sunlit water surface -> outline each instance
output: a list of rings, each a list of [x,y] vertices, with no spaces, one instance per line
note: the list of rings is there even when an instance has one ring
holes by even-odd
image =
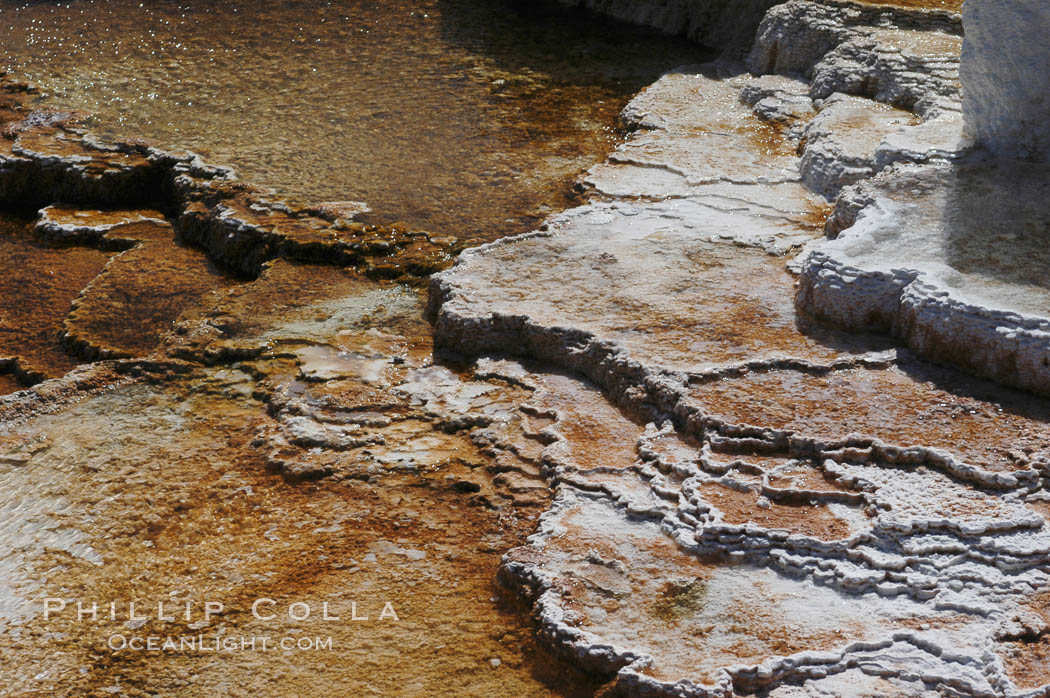
[[[0,2],[0,64],[44,89],[46,104],[90,112],[92,128],[106,136],[140,137],[164,147],[185,147],[199,152],[212,162],[232,165],[242,177],[305,201],[365,200],[379,218],[466,237],[491,238],[528,229],[552,209],[565,206],[571,176],[600,159],[614,140],[616,116],[631,95],[669,68],[709,57],[694,45],[635,28],[597,21],[592,15],[534,7],[540,3],[480,0],[385,0],[381,2],[124,1]]]

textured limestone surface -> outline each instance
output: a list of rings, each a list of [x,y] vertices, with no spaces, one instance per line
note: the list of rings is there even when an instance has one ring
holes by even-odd
[[[581,181],[591,202],[552,218],[541,231],[464,252],[453,268],[432,278],[429,297],[438,347],[468,355],[515,355],[570,371],[579,378],[526,372],[520,380],[534,391],[529,407],[553,419],[542,458],[555,498],[528,543],[505,555],[500,575],[530,598],[543,638],[560,654],[611,680],[626,695],[722,696],[739,695],[1043,695],[1048,681],[1042,610],[1050,558],[1045,482],[1050,428],[1045,400],[928,363],[863,331],[887,331],[906,305],[901,289],[926,277],[841,271],[818,305],[814,268],[834,250],[919,268],[952,265],[962,293],[1014,301],[1018,329],[1001,337],[1007,343],[1029,329],[1017,308],[1045,306],[1035,276],[1008,266],[1007,259],[1030,258],[1038,270],[1042,250],[1018,251],[1043,222],[1037,215],[1043,178],[1024,171],[992,188],[989,165],[964,154],[956,79],[943,67],[958,59],[957,16],[910,14],[789,2],[768,14],[753,55],[780,55],[768,39],[776,24],[822,12],[836,41],[784,43],[813,53],[788,66],[760,60],[756,69],[796,76],[751,76],[728,64],[677,69],[638,96],[623,113],[634,133]],[[841,46],[862,36],[870,60],[858,61],[878,82],[851,79]],[[799,306],[860,333],[823,329],[779,294],[793,292],[791,269],[801,269]],[[1028,181],[1008,201],[1029,200],[989,236],[983,223],[1012,208],[995,200],[1020,181]],[[817,194],[833,196],[842,190],[823,241],[813,233],[824,219]],[[912,343],[921,351],[978,370],[998,348],[972,360]],[[950,176],[968,174],[957,204],[946,192]],[[522,376],[520,365],[503,359],[501,370]],[[620,410],[594,405],[600,391]],[[903,17],[895,26],[863,18]],[[826,92],[832,66],[842,77]],[[975,371],[1007,383],[1002,371]],[[961,218],[972,224],[970,237],[958,229]],[[884,228],[873,227],[882,210],[888,211]],[[969,336],[957,344],[981,351]],[[860,308],[866,301],[886,318]]]
[[[10,389],[61,376],[80,360],[141,356],[158,346],[182,314],[208,305],[214,293],[259,275],[269,260],[288,259],[346,267],[373,278],[399,279],[409,283],[449,264],[459,245],[455,237],[434,235],[398,226],[375,226],[353,221],[362,208],[352,202],[332,202],[304,208],[291,207],[272,192],[238,181],[229,169],[206,165],[193,153],[163,151],[133,142],[102,143],[79,125],[79,115],[31,108],[32,87],[6,80],[0,93],[0,201],[8,212],[0,245],[10,271],[2,285],[6,301],[5,346],[0,345],[0,368]]]
[[[1045,95],[1046,72],[1050,64],[1050,48],[1045,40],[1045,32],[1050,23],[1050,7],[1038,0],[985,1],[967,3],[964,8],[966,39],[963,49],[962,79],[967,95],[964,106],[967,133],[989,150],[1002,157],[1050,161],[1050,114]]]
[[[805,145],[800,165],[801,171],[807,186],[814,191],[824,194],[828,199],[834,199],[843,187],[871,177],[878,167],[874,156],[886,138],[893,134],[899,134],[918,121],[909,112],[865,99],[837,93],[823,102],[818,116],[810,121],[804,132]]]
[[[517,598],[495,583],[501,553],[522,542],[551,498],[538,461],[544,420],[521,407],[530,393],[515,379],[472,367],[435,365],[419,290],[381,277],[404,275],[403,260],[440,249],[421,234],[351,226],[337,210],[327,228],[317,219],[258,201],[249,186],[230,180],[195,195],[190,211],[174,217],[164,188],[148,194],[161,208],[103,208],[86,193],[78,206],[53,201],[30,217],[4,219],[3,246],[8,259],[3,344],[11,382],[0,402],[0,571],[0,656],[4,665],[1,695],[369,695],[593,695],[596,681],[539,646]],[[242,651],[221,656],[206,652],[111,652],[109,642],[115,636],[331,638],[332,649],[322,652]],[[130,618],[130,601],[152,609],[179,606],[178,620]],[[213,232],[212,245],[191,246],[183,235],[184,215]],[[370,240],[358,263],[348,263],[343,224]],[[116,618],[81,619],[75,602],[119,607]],[[282,614],[267,623],[251,613],[256,598],[272,599]],[[293,603],[311,603],[311,617],[293,621],[285,611]],[[45,597],[68,600],[69,611],[43,615]],[[223,603],[223,614],[207,619],[200,611],[205,601]],[[233,274],[224,262],[238,256],[254,274]],[[302,261],[294,246],[308,243],[321,259]]]
[[[630,200],[639,196],[653,199],[656,206],[667,210],[660,217],[707,221],[697,235],[709,240],[733,241],[773,252],[785,252],[813,237],[825,214],[825,202],[802,187],[795,141],[785,130],[785,123],[797,120],[790,109],[799,104],[796,83],[789,80],[769,81],[741,75],[739,67],[725,62],[670,72],[638,96],[625,109],[621,118],[635,132],[611,154],[606,162],[591,168],[581,181],[585,189],[609,199]],[[745,96],[771,111],[755,111],[741,101]],[[577,214],[587,217],[589,209],[578,209]]]
[[[427,333],[416,302],[391,311],[414,310],[379,338],[347,328],[338,345],[319,345],[305,330],[324,311],[324,303],[304,303],[302,325],[277,332],[285,344],[298,344],[303,356],[277,351],[255,361],[212,367],[186,362],[173,367],[160,360],[97,363],[0,401],[6,416],[0,434],[3,525],[0,648],[5,670],[3,690],[7,695],[294,695],[343,696],[383,692],[400,695],[591,695],[594,681],[539,647],[515,598],[494,583],[501,553],[528,534],[550,494],[528,451],[536,428],[519,408],[523,391],[499,380],[475,378],[432,365],[425,346],[402,332]],[[332,638],[328,651],[117,652],[107,649],[112,635],[170,637]],[[348,345],[377,347],[382,343],[410,345],[413,350],[386,355],[381,378],[341,365],[338,379],[320,380],[309,347],[349,353]],[[117,620],[78,621],[75,601],[119,604]],[[275,620],[254,617],[250,605],[258,598],[274,599]],[[43,598],[69,599],[69,609],[42,617]],[[293,603],[310,603],[310,618],[292,621],[285,610]],[[451,426],[452,419],[468,411],[488,415],[488,421]],[[426,397],[426,380],[453,405],[435,407]],[[200,612],[205,601],[222,603],[225,611],[209,620]],[[129,619],[127,603],[151,610],[147,621]],[[159,603],[178,611],[173,622],[156,618]],[[482,450],[503,454],[498,469]],[[378,618],[389,603],[398,620]]]
[[[791,0],[772,9],[760,25],[748,62],[751,71],[804,75],[810,80],[808,94],[817,113],[802,131],[800,174],[806,187],[835,201],[835,210],[825,225],[830,241],[813,244],[793,267],[803,269],[797,301],[804,312],[842,327],[887,332],[926,356],[1014,386],[1045,393],[1050,389],[1049,304],[1042,288],[1047,262],[1039,240],[1044,236],[1043,171],[1036,166],[987,164],[980,155],[966,155],[978,140],[998,156],[1004,153],[999,134],[979,133],[981,120],[1013,124],[1037,141],[1041,126],[1026,125],[1032,118],[1024,105],[1010,110],[1007,97],[987,91],[1034,84],[1007,70],[996,72],[986,60],[1019,66],[1034,66],[1043,42],[1023,39],[1021,26],[1036,26],[1041,6],[1013,5],[1001,22],[982,3],[972,3],[968,22],[974,25],[963,64],[969,66],[976,87],[961,101],[959,70],[961,31],[957,15]],[[982,54],[976,48],[982,40],[990,43]]]
[[[873,98],[926,115],[937,110],[960,110],[959,64],[962,28],[957,13],[925,10],[916,11],[846,2],[815,2],[808,0],[790,0],[772,9],[762,21],[748,57],[748,68],[755,73],[798,74],[810,79],[813,98],[825,98],[838,91]]]
[[[597,682],[538,645],[519,599],[495,583],[501,553],[523,541],[551,497],[537,461],[544,421],[521,408],[529,392],[516,381],[466,366],[435,364],[417,281],[450,261],[456,239],[352,221],[361,206],[336,202],[300,210],[192,156],[97,141],[64,115],[27,109],[28,87],[4,82],[0,108],[5,155],[0,155],[0,188],[7,210],[0,222],[4,274],[0,286],[0,483],[0,695],[439,695],[592,696]],[[232,637],[331,641],[323,652],[247,649],[220,655],[205,644]],[[200,638],[200,651],[123,652],[111,649],[112,636]],[[179,607],[178,620],[131,618],[130,602],[141,608]],[[276,620],[253,616],[252,601],[273,599]],[[77,614],[77,602],[117,611],[88,619]],[[69,610],[45,616],[44,598],[64,599]],[[311,617],[292,619],[286,609],[297,602],[311,605]],[[220,616],[204,617],[205,601],[225,605]]]

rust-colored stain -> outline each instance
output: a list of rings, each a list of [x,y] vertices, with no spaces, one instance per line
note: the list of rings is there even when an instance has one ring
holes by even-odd
[[[1050,636],[1048,632],[1050,620],[1050,592],[1042,592],[1032,596],[1028,601],[1021,606],[1022,610],[1034,614],[1039,620],[1037,628],[1026,622],[1026,636],[1004,640],[999,645],[998,652],[1003,659],[1007,675],[1021,689],[1036,688],[1050,683]]]
[[[783,134],[783,126],[756,119],[749,119],[745,126],[740,126],[735,129],[748,135],[752,152],[768,157],[787,156],[793,155],[796,149],[794,143]]]
[[[64,324],[68,340],[76,344],[79,353],[89,358],[145,355],[157,346],[183,313],[204,303],[212,296],[231,286],[232,281],[212,265],[202,253],[176,241],[171,226],[165,223],[134,223],[113,228],[107,235],[135,241],[134,246],[112,259],[105,270],[86,287],[75,302]]]
[[[704,484],[700,489],[705,499],[722,513],[724,522],[735,525],[741,525],[751,522],[765,528],[780,529],[811,536],[824,540],[841,540],[851,536],[850,526],[846,521],[834,515],[825,505],[805,503],[797,504],[785,504],[771,501],[765,509],[757,505],[757,492],[742,491],[720,484]]]
[[[999,652],[1002,657],[1007,676],[1021,689],[1033,689],[1050,684],[1050,638],[1045,636],[1034,642],[1007,642],[1001,643]]]
[[[845,627],[826,631],[815,631],[785,624],[777,615],[775,607],[764,607],[733,600],[727,613],[726,622],[730,631],[742,637],[728,649],[743,662],[756,663],[772,655],[784,656],[809,649],[820,651],[828,650],[844,645],[859,636],[863,636],[865,629],[860,622]]]
[[[364,694],[371,690],[421,696],[444,692],[528,695],[590,695],[597,684],[536,645],[525,610],[494,583],[501,553],[530,532],[541,509],[519,510],[513,516],[475,503],[440,477],[389,474],[376,479],[290,484],[267,472],[251,444],[254,424],[265,417],[258,406],[225,398],[205,380],[192,379],[179,386],[171,383],[162,391],[136,389],[125,399],[135,402],[158,436],[138,446],[126,445],[105,470],[81,472],[65,485],[67,496],[91,503],[106,520],[93,531],[90,544],[107,562],[101,569],[57,551],[38,558],[32,566],[58,570],[49,583],[81,599],[139,599],[141,608],[195,602],[193,620],[151,621],[134,631],[103,616],[96,622],[75,622],[75,613],[59,614],[0,650],[8,670],[16,675],[35,648],[63,652],[64,688],[85,695],[103,695],[104,688],[119,683],[126,692],[177,691],[183,695],[213,695],[229,682],[249,690],[292,694],[310,684],[317,695]],[[218,671],[211,654],[166,652],[110,652],[105,646],[112,633],[174,636],[215,633],[218,623],[196,629],[204,600],[221,601],[226,607],[219,620],[226,636],[332,637],[331,652],[239,652],[228,655]],[[274,598],[279,617],[270,623],[253,617],[250,605],[258,598]],[[307,621],[292,621],[283,613],[296,601],[310,603],[315,611]],[[185,409],[189,417],[172,437],[166,435],[165,416]],[[88,448],[90,425],[64,429],[65,438]],[[386,603],[392,604],[400,621],[377,620]],[[325,621],[320,614],[322,601],[341,621]],[[368,622],[350,621],[351,601]],[[419,557],[407,557],[390,549],[419,551]],[[47,632],[66,633],[61,639],[47,639]]]
[[[1050,626],[1050,592],[1042,592],[1034,595],[1021,606],[1022,611],[1033,615],[1038,620],[1034,623],[1027,619],[1023,623],[1026,634],[1022,637],[1013,637],[1000,642],[999,653],[1005,665],[1007,675],[1020,689],[1035,689],[1050,682]]]
[[[145,357],[138,372],[161,387],[143,388],[104,365],[81,371],[78,378],[44,384],[24,402],[5,406],[5,427],[18,430],[3,436],[6,464],[41,458],[78,514],[62,505],[48,512],[54,524],[84,531],[82,541],[106,563],[100,567],[61,550],[35,550],[21,570],[46,584],[47,593],[97,602],[196,604],[192,620],[150,621],[138,629],[107,618],[83,622],[60,614],[0,643],[7,685],[31,685],[45,658],[63,691],[104,696],[116,684],[128,695],[164,692],[203,696],[246,691],[292,695],[311,685],[317,695],[482,693],[539,696],[591,696],[599,684],[538,646],[525,608],[494,581],[502,552],[523,542],[551,497],[534,464],[521,460],[513,479],[497,480],[467,434],[442,431],[436,417],[389,390],[390,382],[431,361],[432,340],[421,315],[420,291],[384,279],[415,280],[449,264],[458,243],[397,225],[383,226],[289,210],[242,183],[199,180],[177,221],[194,239],[184,241],[160,212],[53,205],[34,231],[31,220],[0,219],[0,248],[6,274],[0,281],[0,393],[64,374],[86,359]],[[373,384],[362,378],[310,379],[309,400],[337,415],[365,411],[379,421],[372,451],[429,448],[435,461],[416,472],[361,476],[369,459],[353,454],[290,446],[282,456],[304,472],[332,462],[332,478],[301,483],[273,472],[260,437],[273,422],[262,402],[302,377],[292,350],[323,344],[334,353],[381,353],[387,382]],[[71,114],[35,118],[19,105],[26,92],[0,92],[4,152],[14,157],[51,158],[84,182],[152,167],[133,143],[123,152],[96,149],[72,129]],[[217,632],[230,636],[332,637],[332,650],[307,653],[240,652],[217,665],[209,654],[112,652],[106,646],[113,633],[174,636]],[[263,622],[250,613],[254,599],[273,598],[281,611],[295,601],[312,605],[310,620]],[[250,385],[216,377],[245,374],[224,369],[202,374],[201,365],[234,357],[258,358]],[[219,267],[196,244],[222,255],[257,255],[257,278]],[[220,623],[196,627],[205,600],[226,604]],[[377,297],[347,324],[330,320],[346,303]],[[250,232],[230,239],[215,228],[225,218]],[[50,456],[56,443],[77,453],[68,460]],[[324,621],[319,611],[324,601],[342,622]],[[388,602],[401,620],[377,620]],[[350,621],[352,602],[369,622]],[[57,426],[33,421],[57,411]],[[168,359],[194,362],[170,371]]]
[[[61,376],[78,363],[63,349],[60,339],[64,319],[74,301],[84,287],[102,271],[109,259],[107,255],[93,249],[52,247],[38,239],[27,222],[10,218],[0,218],[0,255],[4,272],[0,279],[0,358],[17,358],[18,385],[26,386],[41,379]]]
[[[769,483],[771,487],[778,489],[802,490],[808,492],[841,492],[845,489],[822,471],[811,465],[805,464],[794,464],[782,468],[775,472],[769,474]]]
[[[558,411],[560,418],[552,428],[564,438],[568,446],[572,465],[584,470],[593,468],[628,469],[636,463],[635,439],[630,438],[630,434],[640,434],[642,428],[609,402],[600,391],[592,386],[584,386],[577,380],[558,375],[549,375],[544,378],[544,383],[551,391],[542,401],[542,405]]]
[[[1039,398],[1003,389],[946,370],[916,366],[905,369],[873,370],[855,369],[818,376],[776,371],[752,374],[742,379],[708,383],[695,387],[692,395],[712,413],[729,421],[795,431],[803,435],[825,439],[841,438],[855,433],[874,436],[891,445],[906,446],[924,445],[942,448],[977,466],[1007,471],[1025,465],[1027,453],[1040,449],[1050,435]]]

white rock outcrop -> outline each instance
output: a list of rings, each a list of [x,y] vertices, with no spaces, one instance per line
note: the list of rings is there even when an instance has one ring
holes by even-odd
[[[945,326],[989,332],[949,298],[937,307],[899,299],[935,274],[894,276],[927,256],[956,262],[1000,300],[1011,300],[1021,284],[998,283],[999,251],[1014,259],[1038,254],[1019,230],[1007,250],[998,239],[982,240],[978,211],[996,217],[995,200],[1039,201],[1043,198],[981,168],[955,189],[963,163],[923,151],[907,114],[865,98],[838,96],[814,116],[801,80],[749,75],[721,62],[670,72],[632,100],[622,114],[631,136],[581,180],[589,202],[550,218],[540,231],[464,251],[454,268],[431,277],[430,304],[437,347],[481,359],[482,375],[504,374],[532,391],[527,412],[543,419],[538,461],[555,495],[529,542],[504,555],[499,578],[531,601],[540,639],[559,656],[612,681],[615,695],[696,698],[888,695],[892,696],[1039,696],[1006,661],[1027,651],[1024,621],[1049,586],[1050,532],[1042,515],[1047,480],[1045,403],[1032,396],[995,389],[996,402],[982,402],[989,384],[925,364],[881,339],[820,328],[796,312],[789,258],[817,235],[823,199],[805,189],[793,136],[801,124],[818,123],[808,134],[837,173],[870,167],[889,135],[900,139],[893,152],[924,156],[924,164],[904,164],[844,189],[839,237],[822,241],[808,257],[800,286],[816,271],[810,309],[851,313],[884,318],[886,331],[902,305],[921,316],[908,321],[928,346],[942,339],[926,331],[930,314],[958,312]],[[864,224],[880,205],[906,207],[876,184],[901,181],[913,212],[895,239]],[[829,249],[860,270],[870,267],[861,253],[885,243],[900,251],[886,270],[820,274],[814,262]],[[979,223],[972,236],[930,227],[929,220],[961,198],[960,217]],[[854,143],[849,133],[870,128],[879,132]],[[899,175],[904,168],[924,174],[919,183]],[[1020,318],[1015,335],[1034,329]],[[1018,460],[1002,461],[1003,445]]]
[[[1042,0],[971,0],[964,5],[965,39],[960,73],[966,96],[963,107],[967,134],[999,157],[1050,161],[1050,102],[1047,95],[1047,72],[1050,68],[1050,43],[1045,39],[1050,25],[1050,5]]]
[[[957,15],[864,4],[789,0],[767,13],[748,59],[749,72],[726,60],[673,70],[633,99],[621,116],[631,135],[579,181],[582,205],[551,217],[539,231],[465,251],[452,269],[431,277],[429,309],[437,348],[487,361],[487,375],[523,356],[512,383],[531,387],[530,413],[545,418],[540,462],[556,497],[527,543],[504,556],[499,578],[531,601],[540,639],[556,654],[611,681],[615,695],[705,698],[888,695],[892,696],[1050,696],[1050,685],[1020,665],[1050,626],[1040,614],[1050,585],[1049,464],[1044,400],[919,360],[916,354],[1034,392],[1050,394],[1050,285],[1046,281],[1046,165],[1003,161],[970,152],[961,127]]]
[[[935,10],[910,10],[858,3],[800,0],[789,0],[770,10],[760,24],[747,61],[749,69],[754,74],[772,73],[804,76],[811,80],[810,97],[824,99],[837,92],[868,97],[930,117],[935,111],[958,110],[960,97],[958,71],[962,28],[957,15]]]

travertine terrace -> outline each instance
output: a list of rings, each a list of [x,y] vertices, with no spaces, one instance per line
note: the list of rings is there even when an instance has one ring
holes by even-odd
[[[629,694],[690,696],[761,695],[1043,695],[1042,600],[1048,556],[1043,505],[1048,431],[1045,401],[926,363],[921,356],[1037,392],[1046,392],[1046,301],[1039,286],[1046,266],[1036,236],[1043,231],[1042,177],[974,151],[963,133],[959,76],[961,24],[952,13],[793,0],[768,11],[748,52],[732,47],[720,63],[673,70],[637,97],[624,112],[632,136],[582,181],[593,201],[554,218],[539,232],[465,252],[453,269],[431,280],[431,303],[438,346],[470,354],[525,355],[585,376],[636,422],[633,458],[581,459],[570,428],[550,427],[567,440],[545,451],[556,499],[528,544],[505,556],[502,576],[528,594],[547,641]],[[888,345],[879,336],[903,338],[911,349]],[[1017,235],[994,234],[1014,223]]]
[[[298,207],[192,155],[131,143],[105,144],[77,125],[75,115],[30,110],[26,85],[4,83],[0,195],[9,211],[0,242],[13,277],[1,285],[14,340],[0,335],[0,446],[2,695],[348,695],[929,696],[1039,696],[1050,690],[1050,430],[1045,228],[1042,164],[1007,162],[975,149],[959,83],[963,27],[957,2],[677,2],[669,3],[568,2],[724,45],[721,60],[671,69],[623,110],[624,140],[576,181],[581,205],[551,216],[539,230],[468,249],[452,236],[356,222],[357,204]],[[338,653],[117,653],[105,646],[114,633],[335,636]],[[42,617],[43,597],[176,603],[220,599],[228,610],[212,618],[76,621],[75,611]],[[283,620],[276,631],[247,610],[259,596],[283,605],[308,600],[370,621]],[[54,271],[53,283],[32,285],[40,269]],[[379,619],[386,602],[399,620]],[[39,313],[18,308],[31,295]]]

